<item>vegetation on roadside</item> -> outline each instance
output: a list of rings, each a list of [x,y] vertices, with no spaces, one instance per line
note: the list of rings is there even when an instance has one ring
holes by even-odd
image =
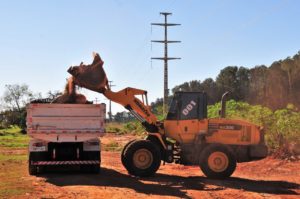
[[[137,135],[141,135],[145,134],[145,130],[139,121],[134,120],[129,122],[123,123],[119,123],[115,122],[109,123],[106,124],[106,132],[109,133],[114,133],[118,135],[128,134]]]
[[[104,151],[121,151],[123,148],[123,146],[118,142],[114,140],[112,140],[112,141],[106,144],[103,144],[102,146]]]
[[[12,126],[9,128],[0,130],[0,147],[5,147],[22,148],[27,147],[29,142],[29,138],[28,136],[21,133],[22,129],[17,126]]]
[[[23,179],[27,172],[27,170],[23,168],[26,163],[28,159],[27,151],[25,148],[28,146],[29,138],[28,136],[21,133],[21,128],[17,126],[11,126],[5,129],[0,129],[0,148],[1,152],[0,157],[0,198],[5,198],[16,197],[19,195],[30,194],[33,188],[32,183],[29,179]]]
[[[28,159],[28,155],[26,154],[16,154],[4,155],[0,154],[0,162],[5,161],[13,161],[26,160]]]

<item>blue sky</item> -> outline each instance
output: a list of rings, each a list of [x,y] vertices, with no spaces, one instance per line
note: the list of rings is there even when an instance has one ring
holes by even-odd
[[[163,63],[159,61],[150,62],[150,56],[163,56],[163,46],[159,44],[151,44],[150,40],[163,38],[162,28],[156,26],[151,28],[150,22],[162,22],[164,18],[158,14],[162,11],[174,12],[169,18],[170,22],[181,23],[181,26],[169,28],[169,39],[182,40],[182,44],[170,44],[169,56],[180,56],[182,60],[169,62],[169,88],[193,79],[202,80],[209,77],[215,78],[219,71],[226,66],[232,65],[250,67],[262,64],[269,65],[274,61],[294,55],[300,50],[300,38],[299,13],[300,1],[294,0],[239,0],[213,0],[209,1],[191,0],[155,0],[149,1],[143,0],[85,1],[65,0],[41,1],[37,0],[19,1],[9,1],[0,1],[0,69],[1,73],[0,88],[0,96],[4,91],[4,84],[27,83],[32,91],[44,93],[50,90],[62,90],[66,79],[69,75],[66,71],[70,65],[77,65],[82,61],[89,64],[92,60],[92,51],[99,52],[105,62],[104,66],[109,80],[113,80],[115,85],[114,90],[122,89],[128,86],[148,90],[150,102],[163,95]],[[84,90],[80,91],[87,95],[90,100],[97,98],[105,103],[109,102],[99,94]],[[121,106],[113,105],[113,112],[122,110]]]

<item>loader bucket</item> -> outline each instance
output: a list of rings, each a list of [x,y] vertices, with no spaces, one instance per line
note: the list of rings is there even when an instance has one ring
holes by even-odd
[[[68,70],[68,71],[73,77],[74,83],[79,86],[84,88],[98,92],[104,92],[105,88],[108,84],[108,80],[104,70],[103,67],[104,62],[103,62],[98,53],[93,53],[94,59],[91,65],[85,65],[82,63],[78,66],[71,66]]]

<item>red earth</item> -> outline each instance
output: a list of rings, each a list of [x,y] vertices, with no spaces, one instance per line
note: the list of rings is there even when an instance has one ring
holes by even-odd
[[[206,178],[197,166],[186,166],[171,164],[162,165],[155,176],[146,178],[139,178],[130,176],[122,165],[120,159],[120,152],[102,151],[102,168],[100,174],[88,174],[80,173],[76,170],[70,171],[50,171],[37,177],[28,175],[26,160],[6,162],[1,165],[0,170],[0,185],[4,180],[8,185],[10,180],[15,185],[10,185],[27,191],[13,195],[1,195],[5,198],[144,198],[246,198],[300,198],[300,161],[291,162],[286,160],[280,160],[269,157],[263,160],[246,163],[240,163],[231,178],[224,180],[216,180]],[[126,142],[133,137],[126,137],[117,138],[117,141]],[[8,173],[13,170],[20,173],[20,176]],[[114,138],[109,136],[102,141],[105,143],[109,140]]]

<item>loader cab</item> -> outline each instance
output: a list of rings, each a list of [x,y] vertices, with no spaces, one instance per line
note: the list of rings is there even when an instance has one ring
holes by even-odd
[[[176,92],[172,100],[166,120],[193,120],[198,119],[198,120],[202,119],[207,118],[207,96],[205,92]]]

